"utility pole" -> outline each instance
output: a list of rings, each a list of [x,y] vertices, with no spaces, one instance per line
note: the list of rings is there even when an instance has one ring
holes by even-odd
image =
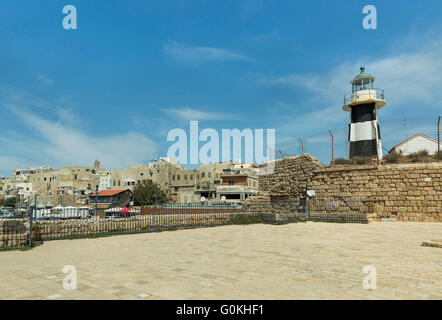
[[[302,152],[301,154],[304,154],[304,144],[301,138],[298,138],[298,140],[299,140],[301,144]]]
[[[332,130],[329,130],[330,136],[331,134],[332,144],[332,152],[331,163],[333,163],[334,159],[334,137],[331,131]]]
[[[440,160],[440,120],[441,116],[439,114],[438,121],[438,126],[437,124],[438,132],[438,160]]]

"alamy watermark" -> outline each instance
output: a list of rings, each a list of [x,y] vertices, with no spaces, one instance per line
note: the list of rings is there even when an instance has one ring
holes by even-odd
[[[67,5],[63,7],[63,14],[68,14],[63,18],[62,23],[63,28],[67,30],[72,29],[77,29],[77,10],[75,6],[73,5]]]
[[[363,7],[362,13],[366,15],[363,19],[362,24],[363,28],[366,30],[374,29],[375,31],[377,28],[377,10],[375,6],[373,5],[367,5]]]
[[[363,269],[363,273],[368,273],[368,275],[364,277],[362,284],[364,290],[376,290],[377,288],[377,280],[376,267],[372,265],[365,265]]]
[[[62,272],[68,275],[64,277],[63,282],[63,288],[70,291],[78,289],[77,288],[78,279],[77,276],[77,270],[75,266],[70,265],[66,265],[63,269]]]
[[[171,141],[175,142],[168,149],[167,156],[171,158],[176,158],[180,164],[204,164],[233,161],[255,163],[261,164],[267,162],[267,165],[262,173],[269,171],[275,157],[275,129],[251,129],[247,128],[242,130],[236,129],[221,129],[221,139],[217,130],[211,128],[207,128],[199,131],[199,121],[190,121],[189,135],[184,129],[177,128],[170,130],[167,136],[167,141]],[[201,147],[199,142],[205,142]]]

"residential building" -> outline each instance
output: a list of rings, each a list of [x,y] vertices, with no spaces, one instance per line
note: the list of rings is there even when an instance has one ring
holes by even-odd
[[[421,133],[418,133],[413,136],[398,144],[392,148],[391,148],[389,152],[394,151],[405,156],[412,154],[417,152],[426,150],[431,155],[437,153],[438,149],[438,141]],[[442,142],[440,145],[440,150],[442,150]]]

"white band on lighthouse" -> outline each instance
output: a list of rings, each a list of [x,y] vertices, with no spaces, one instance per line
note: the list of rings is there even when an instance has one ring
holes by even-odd
[[[351,123],[350,126],[350,142],[352,142],[364,140],[376,140],[376,134],[375,128],[377,128],[377,121],[365,121],[367,122]]]

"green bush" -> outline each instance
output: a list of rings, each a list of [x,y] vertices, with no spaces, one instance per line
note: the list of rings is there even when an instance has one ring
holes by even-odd
[[[417,154],[419,157],[427,157],[429,154],[428,150],[420,150],[422,151],[418,151]]]
[[[434,159],[438,159],[438,152],[435,152],[434,156],[433,154]],[[439,152],[439,159],[441,159],[442,161],[442,150],[440,151]]]
[[[333,164],[340,165],[348,164],[352,164],[352,161],[347,159],[342,158],[338,158],[334,160],[333,163]]]
[[[352,163],[355,164],[360,165],[367,164],[371,162],[371,159],[367,158],[359,157],[356,157],[352,158]]]
[[[384,158],[384,160],[388,163],[397,163],[400,156],[397,152],[393,151],[391,152],[387,155]]]

